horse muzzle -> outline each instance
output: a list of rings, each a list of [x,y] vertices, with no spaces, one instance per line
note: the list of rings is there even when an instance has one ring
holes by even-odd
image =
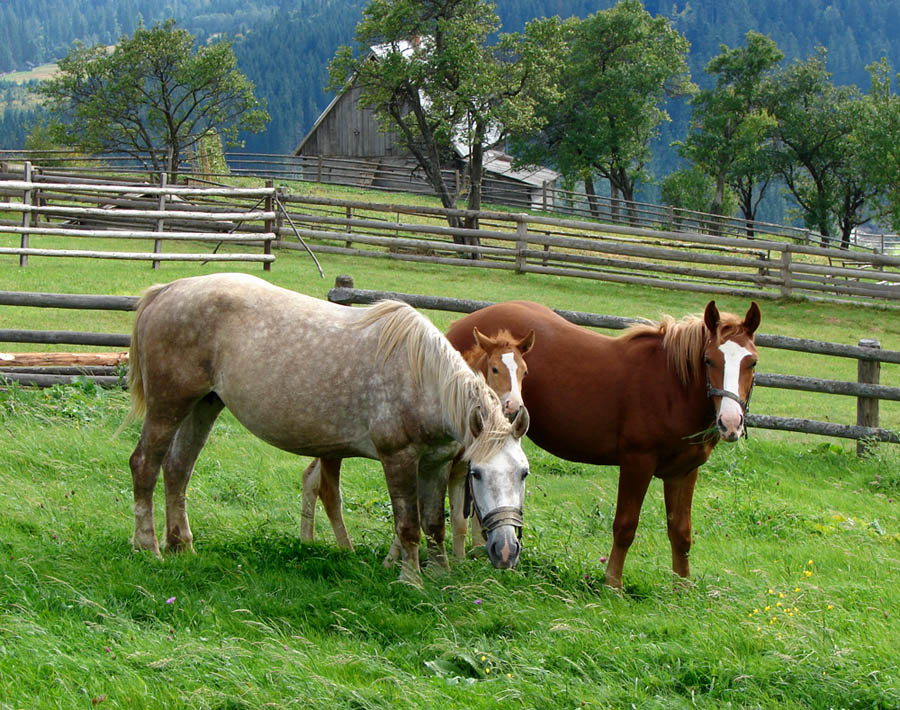
[[[523,523],[522,511],[518,508],[508,507],[500,507],[486,515],[481,519],[482,529],[486,539],[486,548],[489,558],[496,569],[509,569],[515,567],[522,551],[521,538]]]

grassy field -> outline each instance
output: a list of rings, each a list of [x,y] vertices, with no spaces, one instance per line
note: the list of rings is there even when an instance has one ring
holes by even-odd
[[[872,458],[859,460],[849,442],[753,431],[749,440],[718,447],[701,473],[694,504],[693,585],[680,590],[670,578],[661,485],[652,485],[626,569],[623,595],[602,586],[616,496],[615,470],[564,463],[527,444],[533,474],[528,480],[523,558],[515,572],[494,571],[484,559],[468,559],[418,591],[395,583],[397,572],[380,566],[392,536],[390,509],[379,464],[358,459],[344,465],[345,513],[355,553],[336,550],[324,514],[317,516],[317,544],[299,544],[300,472],[307,461],[276,450],[252,437],[226,412],[200,458],[188,497],[197,556],[167,557],[163,562],[130,551],[131,487],[127,461],[139,432],[137,423],[113,436],[128,409],[127,395],[80,385],[37,391],[8,387],[0,396],[0,707],[254,708],[258,707],[349,708],[579,708],[628,707],[895,708],[900,706],[900,674],[896,662],[897,611],[900,607],[900,451],[883,445]],[[492,300],[530,298],[557,307],[648,318],[701,311],[707,299],[697,295],[545,277],[325,256],[322,280],[307,257],[281,253],[267,278],[289,288],[323,297],[338,274],[351,273],[360,287]],[[0,289],[134,295],[151,283],[213,270],[211,266],[165,264],[155,273],[147,264],[32,258],[26,270],[8,256],[0,262]],[[888,348],[900,350],[900,325],[895,315],[856,307],[764,302],[761,331],[850,343],[874,335]],[[131,314],[4,308],[0,309],[4,328],[49,328],[128,332]],[[852,401],[757,388],[754,411],[851,421]],[[759,370],[855,379],[855,363],[764,349]],[[744,299],[716,298],[722,309],[744,313]],[[882,381],[899,385],[896,368],[884,367]],[[442,329],[453,315],[428,313]],[[899,414],[883,405],[883,414],[898,427]],[[237,268],[262,275],[261,266]]]

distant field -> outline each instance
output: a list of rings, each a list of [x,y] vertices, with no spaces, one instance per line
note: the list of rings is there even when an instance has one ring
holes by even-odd
[[[48,63],[37,66],[30,70],[4,73],[0,73],[0,82],[9,82],[21,85],[34,80],[44,80],[54,76],[57,72],[57,63]]]

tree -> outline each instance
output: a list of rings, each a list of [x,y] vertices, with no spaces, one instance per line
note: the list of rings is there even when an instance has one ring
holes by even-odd
[[[825,237],[831,236],[837,227],[843,248],[848,248],[852,229],[872,219],[865,207],[877,193],[877,187],[869,177],[868,170],[860,161],[854,136],[860,115],[866,104],[858,87],[834,86],[826,67],[826,51],[821,47],[816,54],[804,61],[796,61],[769,81],[767,93],[770,110],[776,119],[773,135],[772,164],[801,208],[806,226],[817,230]]]
[[[885,58],[868,66],[871,79],[871,90],[857,117],[854,146],[861,164],[867,168],[869,177],[878,190],[881,215],[889,217],[893,230],[900,231],[900,144],[896,141],[900,131],[900,96],[891,91],[892,68]]]
[[[56,119],[50,128],[54,140],[60,144],[75,145],[90,152],[124,152],[155,171],[167,170],[174,175],[182,158],[211,131],[215,131],[230,144],[235,144],[238,131],[261,131],[270,117],[253,93],[253,86],[238,69],[230,43],[223,41],[194,50],[194,37],[170,20],[149,29],[139,26],[132,37],[123,36],[111,51],[100,45],[88,47],[78,43],[59,63],[59,74],[39,85],[36,90],[51,115]]]
[[[776,121],[765,109],[761,90],[766,75],[783,59],[783,54],[771,39],[757,32],[749,31],[743,47],[732,49],[720,44],[720,53],[707,64],[706,73],[717,76],[715,88],[701,91],[691,100],[692,112],[690,131],[685,141],[679,145],[679,153],[712,176],[715,181],[715,190],[709,211],[717,215],[725,214],[724,205],[726,186],[730,186],[737,192],[744,217],[749,221],[755,220],[758,205],[772,176],[772,172],[762,150]],[[752,234],[752,226],[748,226],[748,233]]]
[[[620,194],[632,204],[637,183],[649,179],[644,168],[650,156],[649,144],[658,134],[659,124],[670,119],[663,107],[665,98],[693,93],[687,64],[688,42],[664,17],[652,17],[638,0],[621,0],[613,8],[598,12],[581,21],[569,21],[564,28],[570,39],[569,50],[561,60],[563,67],[560,81],[561,101],[541,105],[541,113],[547,128],[538,136],[521,136],[516,145],[525,165],[552,162],[563,175],[583,180],[589,195],[595,194],[594,175],[608,179],[613,195]]]
[[[511,131],[536,130],[539,126],[538,105],[554,99],[554,59],[561,50],[558,20],[533,21],[522,34],[501,34],[493,44],[487,41],[500,25],[492,4],[482,0],[371,0],[356,28],[357,54],[348,46],[341,47],[330,65],[330,90],[345,91],[353,84],[361,88],[360,106],[374,110],[383,130],[396,130],[401,144],[416,160],[446,208],[456,207],[457,192],[446,181],[443,172],[454,156],[455,146],[465,146],[469,210],[480,210],[484,151]],[[472,216],[463,222],[451,217],[451,225],[477,226]]]

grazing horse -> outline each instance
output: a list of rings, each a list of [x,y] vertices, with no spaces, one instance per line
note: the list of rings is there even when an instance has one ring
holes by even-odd
[[[472,335],[475,342],[461,355],[472,370],[483,375],[488,385],[500,398],[504,413],[513,420],[523,407],[521,385],[527,370],[524,358],[534,344],[534,333],[530,332],[520,338],[515,338],[507,330],[501,330],[493,337],[486,336],[474,328]],[[314,518],[317,498],[321,499],[330,522],[338,545],[352,550],[352,545],[343,520],[340,481],[341,459],[313,459],[303,473],[303,495],[301,512],[301,539],[312,542],[314,535]],[[448,484],[450,505],[453,556],[458,559],[464,558],[468,514],[465,510],[465,500],[467,465],[458,455],[453,462]],[[399,537],[395,539],[385,563],[390,565],[399,555]],[[482,536],[477,518],[473,518],[473,543]]]
[[[635,325],[618,337],[605,336],[574,325],[546,307],[532,302],[517,301],[494,305],[465,316],[452,325],[446,336],[461,351],[471,346],[473,327],[488,335],[503,327],[515,334],[535,331],[535,345],[529,356],[529,374],[523,385],[523,397],[530,414],[529,437],[540,447],[561,458],[578,462],[619,466],[619,484],[613,531],[613,545],[606,571],[606,584],[621,588],[624,561],[635,534],[643,500],[653,475],[662,478],[673,569],[681,577],[689,577],[688,553],[691,545],[691,503],[699,466],[705,462],[719,439],[735,442],[745,431],[745,415],[758,355],[752,339],[761,319],[758,305],[752,303],[743,320],[731,314],[721,314],[711,301],[702,317],[666,318],[656,325]]]
[[[186,489],[197,457],[219,413],[226,406],[247,429],[268,443],[295,454],[324,457],[365,457],[382,461],[402,551],[401,580],[419,584],[419,528],[425,529],[430,551],[444,568],[444,500],[450,464],[462,446],[473,475],[472,490],[477,506],[486,511],[515,511],[517,515],[505,515],[490,535],[491,549],[503,549],[506,555],[491,560],[500,567],[514,566],[519,556],[524,478],[528,470],[520,439],[527,427],[527,414],[511,424],[503,414],[499,400],[428,320],[404,303],[389,301],[364,309],[350,309],[276,287],[244,274],[213,274],[150,287],[141,298],[133,328],[129,378],[133,416],[145,415],[140,439],[130,461],[133,478],[135,525],[133,545],[160,554],[154,524],[152,494],[162,465],[166,492],[166,540],[169,550],[194,549],[186,511]]]

